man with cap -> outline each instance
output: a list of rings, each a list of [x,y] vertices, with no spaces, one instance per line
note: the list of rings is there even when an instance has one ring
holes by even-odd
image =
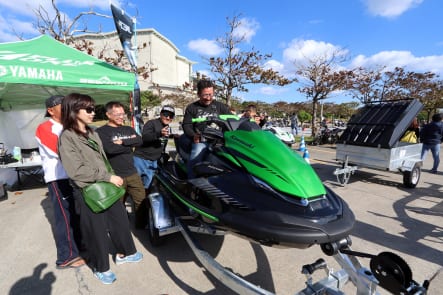
[[[124,125],[124,119],[126,116],[124,105],[116,101],[110,101],[105,105],[106,115],[108,118],[108,123],[105,125],[96,129],[96,131],[99,135],[108,159],[116,175],[120,176],[123,180],[123,186],[132,198],[134,204],[135,214],[135,224],[137,228],[145,228],[147,221],[147,213],[143,205],[146,197],[144,187],[141,179],[133,163],[133,148],[141,145],[142,141],[141,136],[137,134],[131,126]]]
[[[443,128],[442,115],[439,113],[437,113],[432,116],[432,121],[429,123],[423,126],[420,132],[420,141],[422,144],[421,158],[423,162],[430,149],[433,159],[433,164],[432,168],[430,172],[434,174],[438,174],[437,170],[440,162],[440,152],[441,144],[443,141]]]
[[[154,173],[157,168],[157,160],[161,157],[163,146],[166,142],[166,139],[170,136],[169,125],[172,121],[175,115],[175,108],[169,105],[167,105],[162,107],[159,118],[150,120],[143,126],[142,135],[143,144],[135,149],[134,154],[134,164],[143,180],[145,190],[148,190],[152,180]]]
[[[45,181],[48,187],[48,194],[53,205],[54,215],[54,235],[57,251],[56,269],[76,268],[84,265],[85,261],[80,257],[79,248],[81,241],[79,222],[79,217],[76,213],[72,191],[68,177],[59,158],[57,144],[59,136],[63,129],[61,122],[61,104],[64,96],[57,95],[49,97],[46,101],[46,112],[45,116],[50,119],[42,123],[37,127],[35,135],[38,142],[40,155],[41,155]]]

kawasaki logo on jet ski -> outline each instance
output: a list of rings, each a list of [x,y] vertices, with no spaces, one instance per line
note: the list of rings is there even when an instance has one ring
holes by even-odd
[[[232,140],[237,141],[237,142],[246,146],[252,149],[255,147],[253,144],[249,143],[246,142],[234,135],[232,135],[231,138]]]

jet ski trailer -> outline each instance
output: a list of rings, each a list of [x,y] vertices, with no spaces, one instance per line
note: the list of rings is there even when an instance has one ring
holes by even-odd
[[[339,241],[322,244],[321,248],[324,254],[333,257],[343,269],[335,271],[328,267],[324,259],[320,258],[311,264],[303,265],[300,272],[306,276],[306,287],[293,295],[345,295],[343,288],[349,281],[356,287],[356,295],[373,295],[380,294],[377,290],[378,285],[394,294],[407,294],[425,295],[431,281],[426,280],[421,286],[412,279],[412,271],[402,258],[393,253],[383,252],[377,255],[353,251],[350,249],[351,241],[348,237]],[[185,219],[192,219],[192,216],[174,216],[165,199],[160,193],[156,192],[147,196],[150,208],[148,229],[150,242],[155,246],[160,245],[164,236],[174,233],[180,232],[196,257],[206,270],[227,287],[238,294],[267,295],[275,294],[244,279],[218,263],[209,253],[204,250],[192,236],[192,232],[214,235],[222,235],[226,232],[212,229],[209,225],[203,223],[198,226],[189,226]],[[357,257],[371,258],[370,265],[372,269],[367,269],[361,265]],[[312,275],[319,270],[325,271],[325,277],[314,282]]]
[[[341,164],[341,168],[337,168],[334,172],[338,182],[345,186],[348,183],[350,176],[356,172],[358,168],[365,167],[378,170],[398,172],[403,173],[403,184],[409,188],[415,188],[420,179],[422,163],[421,157],[422,143],[416,143],[400,142],[400,139],[424,106],[416,99],[408,100],[401,100],[381,102],[368,104],[361,108],[348,122],[347,127],[338,140],[336,146],[336,160]]]

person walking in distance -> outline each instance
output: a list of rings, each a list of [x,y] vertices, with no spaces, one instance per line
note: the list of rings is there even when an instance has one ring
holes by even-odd
[[[38,143],[40,156],[41,155],[45,181],[48,187],[48,194],[52,202],[54,215],[54,235],[57,251],[56,269],[76,268],[85,265],[85,261],[80,257],[79,250],[81,243],[81,237],[79,223],[79,216],[75,211],[75,207],[72,188],[69,183],[69,178],[59,159],[57,143],[63,128],[61,121],[61,104],[64,96],[56,95],[48,98],[45,103],[46,107],[46,115],[49,119],[38,126],[36,130],[35,136]]]
[[[439,157],[440,152],[441,144],[443,137],[443,130],[442,115],[438,113],[432,116],[432,120],[429,124],[424,125],[420,132],[420,141],[423,145],[422,144],[421,158],[423,162],[429,150],[431,151],[433,159],[433,165],[431,170],[431,174],[432,173],[436,174],[440,161],[440,155]]]
[[[132,237],[126,212],[122,202],[117,201],[107,209],[99,213],[93,212],[86,203],[82,194],[82,188],[98,181],[110,182],[119,187],[123,185],[124,181],[121,177],[114,174],[106,167],[105,161],[106,157],[101,140],[97,133],[89,126],[93,121],[95,114],[95,102],[90,96],[77,93],[72,93],[64,97],[62,104],[62,118],[63,130],[59,139],[59,154],[64,167],[72,182],[75,204],[80,216],[80,227],[87,254],[84,258],[93,271],[94,276],[104,284],[112,284],[116,279],[115,274],[110,270],[109,255],[110,249],[115,249],[115,261],[117,265],[129,262],[140,262],[144,256],[137,251]]]
[[[133,148],[142,145],[142,139],[131,126],[125,126],[124,123],[125,114],[124,107],[120,102],[112,101],[105,104],[106,116],[109,118],[107,124],[95,130],[99,135],[105,151],[111,165],[116,175],[122,177],[124,181],[123,185],[126,189],[126,193],[131,196],[134,204],[135,216],[135,224],[137,228],[145,228],[147,221],[147,212],[145,205],[146,196],[143,184],[141,178],[134,165],[133,156]]]

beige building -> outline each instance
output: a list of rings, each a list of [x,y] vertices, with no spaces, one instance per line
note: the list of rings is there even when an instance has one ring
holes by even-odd
[[[138,68],[145,67],[148,69],[154,69],[148,78],[139,77],[139,83],[141,91],[150,90],[157,94],[159,88],[163,94],[169,94],[175,92],[185,84],[192,82],[192,66],[195,62],[189,60],[185,57],[179,55],[179,49],[168,39],[154,29],[150,28],[148,29],[139,29],[133,41],[137,44],[137,64]],[[116,57],[114,50],[122,50],[122,46],[119,39],[117,32],[112,32],[108,33],[79,35],[75,38],[92,42],[93,52],[94,56]],[[125,63],[127,63],[126,56],[125,57]]]

